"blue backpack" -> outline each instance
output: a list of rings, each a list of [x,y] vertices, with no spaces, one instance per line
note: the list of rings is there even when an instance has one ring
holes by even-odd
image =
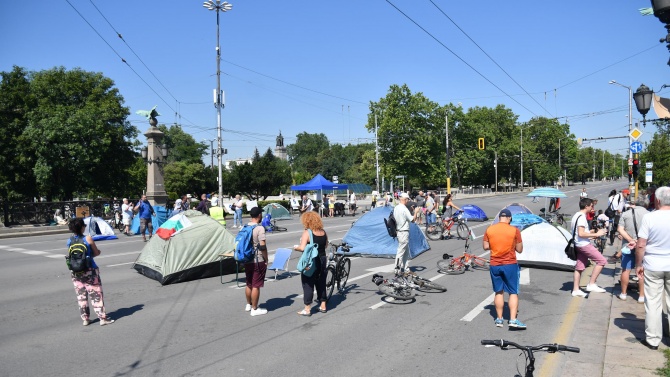
[[[257,224],[251,225],[245,225],[238,233],[235,238],[235,245],[234,258],[237,262],[241,264],[245,264],[253,261],[256,251],[253,242],[253,231]]]
[[[272,231],[271,216],[269,213],[265,215],[261,223],[261,224],[266,230],[267,231]]]
[[[304,275],[308,277],[312,276],[316,270],[316,265],[315,259],[318,258],[318,245],[313,242],[312,231],[308,230],[310,238],[310,242],[306,246],[300,259],[297,266],[298,271]]]

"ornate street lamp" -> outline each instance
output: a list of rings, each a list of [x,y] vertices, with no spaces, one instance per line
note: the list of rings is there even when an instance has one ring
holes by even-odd
[[[670,51],[670,0],[651,0],[653,10],[654,14],[661,22],[665,24],[665,27],[668,33],[664,38],[660,39],[661,44],[665,42],[669,51]],[[670,59],[667,64],[670,65]]]
[[[633,95],[636,107],[638,111],[643,117],[643,125],[647,126],[646,125],[646,115],[650,109],[653,95],[653,91],[648,87],[646,85],[642,84],[636,91]]]
[[[163,164],[166,163],[166,158],[167,160],[169,150],[167,146],[168,145],[163,144],[160,148],[163,159],[161,161],[161,156],[157,156],[154,158],[148,158],[148,147],[146,147],[146,146],[141,149],[141,153],[142,157],[147,163],[151,165],[153,163],[159,164]]]

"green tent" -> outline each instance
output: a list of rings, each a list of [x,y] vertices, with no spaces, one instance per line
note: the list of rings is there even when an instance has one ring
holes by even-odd
[[[195,210],[188,210],[184,214],[192,224],[182,229],[177,233],[165,240],[157,236],[151,237],[132,267],[140,273],[159,282],[163,285],[216,276],[220,275],[220,254],[234,251],[235,237],[214,219]],[[230,258],[224,261],[224,271],[231,273],[235,271],[235,261]]]
[[[286,208],[279,204],[275,203],[270,203],[263,208],[264,216],[269,213],[272,219],[274,220],[287,219],[291,219],[292,217],[290,213]]]

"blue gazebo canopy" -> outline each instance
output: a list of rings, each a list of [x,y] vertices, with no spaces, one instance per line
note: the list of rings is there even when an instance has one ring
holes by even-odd
[[[328,180],[318,173],[316,176],[307,182],[299,185],[291,186],[291,190],[300,191],[326,190],[346,190],[349,186],[346,184],[336,184]]]

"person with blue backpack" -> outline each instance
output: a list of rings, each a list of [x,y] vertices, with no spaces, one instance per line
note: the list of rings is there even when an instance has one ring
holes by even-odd
[[[267,314],[267,309],[261,308],[258,305],[260,297],[260,289],[264,286],[264,282],[267,269],[268,254],[267,249],[265,228],[260,224],[262,220],[262,210],[258,207],[253,207],[249,212],[251,219],[250,223],[242,227],[236,236],[235,241],[235,260],[240,264],[244,264],[246,279],[246,286],[245,293],[247,302],[245,307],[245,311],[250,312],[250,316],[255,316]]]
[[[301,237],[300,245],[294,245],[294,250],[300,251],[304,253],[311,252],[315,246],[318,251],[315,258],[309,263],[307,270],[301,271],[301,281],[304,294],[303,299],[305,308],[297,313],[302,316],[310,316],[314,290],[316,285],[317,299],[320,305],[319,310],[322,314],[327,312],[326,302],[327,298],[326,291],[326,270],[327,264],[326,247],[328,244],[328,238],[323,226],[322,220],[316,212],[308,211],[301,216],[301,222],[305,229]]]

